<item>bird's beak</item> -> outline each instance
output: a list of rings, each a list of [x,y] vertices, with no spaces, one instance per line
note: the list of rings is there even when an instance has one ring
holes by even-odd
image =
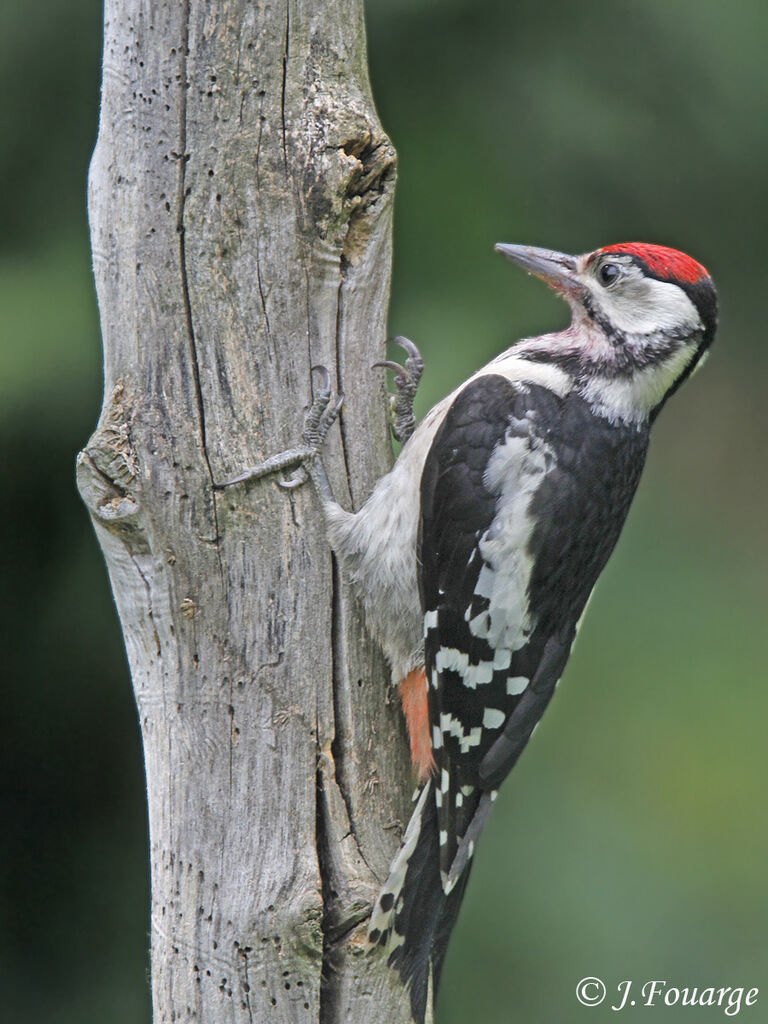
[[[583,287],[577,274],[577,265],[575,257],[559,252],[530,246],[498,243],[494,248],[528,272],[542,279],[554,290],[572,295],[577,295],[583,292]]]

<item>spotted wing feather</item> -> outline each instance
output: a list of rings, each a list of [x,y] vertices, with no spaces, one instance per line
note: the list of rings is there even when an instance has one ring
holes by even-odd
[[[523,558],[517,565],[496,566],[491,548],[502,488],[489,479],[489,466],[499,447],[510,441],[517,452],[520,478],[541,461],[533,453],[538,441],[537,420],[526,388],[489,373],[466,387],[454,402],[435,437],[422,475],[420,547],[422,599],[425,612],[425,655],[434,756],[437,767],[435,790],[438,814],[441,869],[444,887],[460,843],[475,815],[482,795],[477,786],[477,768],[514,708],[525,680],[519,679],[510,686],[513,646],[522,644],[526,618],[527,562]]]
[[[435,437],[422,476],[420,546],[422,600],[425,613],[425,656],[436,775],[441,871],[447,889],[457,878],[456,856],[473,820],[484,791],[496,787],[515,762],[547,704],[567,660],[578,623],[595,582],[616,543],[639,479],[647,446],[647,431],[617,428],[595,416],[584,401],[573,395],[563,398],[541,386],[524,384],[488,373],[472,382],[458,395]],[[462,862],[472,855],[464,843]]]

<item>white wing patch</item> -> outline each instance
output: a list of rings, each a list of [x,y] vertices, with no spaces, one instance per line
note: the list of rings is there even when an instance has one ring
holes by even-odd
[[[482,724],[484,728],[491,729],[497,729],[504,725],[506,717],[503,711],[493,708],[486,708],[484,711]]]
[[[508,649],[502,648],[495,650],[493,666],[495,671],[503,671],[509,668],[511,663],[512,652]]]
[[[512,651],[504,648],[500,648],[494,652],[494,657],[492,661],[482,661],[475,664],[470,662],[467,653],[454,648],[443,647],[438,650],[435,657],[435,668],[436,672],[452,671],[461,676],[463,684],[467,687],[474,690],[479,686],[491,684],[495,672],[508,669],[511,663]]]
[[[489,602],[487,611],[471,620],[470,629],[474,635],[481,636],[498,652],[504,651],[504,658],[524,646],[535,624],[530,618],[526,592],[534,563],[528,547],[536,524],[529,513],[532,497],[554,463],[554,456],[550,448],[532,433],[521,436],[510,436],[497,446],[488,463],[485,475],[485,483],[489,490],[499,493],[496,515],[490,527],[480,539],[479,548],[484,564],[478,576],[475,593]]]
[[[450,713],[440,712],[440,728],[443,734],[452,735],[458,742],[462,753],[468,753],[471,747],[479,746],[482,736],[482,727],[478,726],[465,731],[461,722]],[[443,790],[447,792],[447,783]],[[447,772],[442,773],[447,777]]]
[[[468,654],[457,649],[442,647],[437,652],[435,658],[435,668],[438,672],[453,671],[460,675],[465,686],[475,690],[478,686],[490,684],[492,680],[496,661],[482,662],[475,664],[470,663]]]
[[[506,690],[508,695],[519,695],[525,690],[529,682],[528,678],[521,676],[516,677],[510,677],[507,679]]]

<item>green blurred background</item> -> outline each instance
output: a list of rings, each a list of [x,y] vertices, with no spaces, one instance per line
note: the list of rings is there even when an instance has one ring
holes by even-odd
[[[564,325],[567,313],[546,290],[493,255],[493,242],[515,240],[581,252],[612,241],[641,239],[684,247],[711,269],[723,304],[719,338],[706,369],[675,399],[658,423],[647,470],[625,534],[599,587],[561,690],[533,744],[505,788],[483,843],[450,955],[441,996],[441,1024],[544,1024],[615,1019],[611,1009],[579,1007],[573,989],[584,975],[599,975],[612,990],[622,980],[666,979],[672,985],[759,986],[760,1002],[739,1019],[768,1021],[768,818],[766,804],[768,692],[766,412],[766,181],[768,177],[768,8],[762,0],[651,0],[585,5],[566,0],[368,0],[371,71],[380,115],[400,154],[391,332],[413,336],[428,359],[422,409],[516,337]],[[148,888],[141,749],[124,654],[101,557],[73,485],[73,458],[96,422],[100,399],[100,349],[84,212],[86,169],[97,126],[101,8],[97,0],[5,0],[0,9],[0,524],[4,538],[1,608],[4,693],[0,777],[0,1003],[5,1021],[47,1024],[148,1023]],[[723,1020],[723,1010],[625,1009],[621,1020]]]

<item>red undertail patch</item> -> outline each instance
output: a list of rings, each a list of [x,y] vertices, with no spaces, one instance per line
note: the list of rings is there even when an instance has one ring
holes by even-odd
[[[426,781],[435,769],[431,740],[425,668],[421,667],[412,671],[399,683],[399,690],[409,735],[412,761],[420,782]]]

